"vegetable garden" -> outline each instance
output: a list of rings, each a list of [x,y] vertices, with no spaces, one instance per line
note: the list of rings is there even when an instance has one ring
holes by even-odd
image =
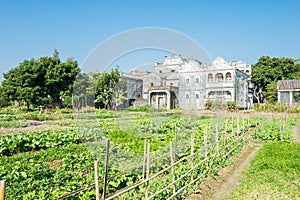
[[[79,120],[80,123],[84,123],[85,127],[75,126],[71,120],[71,114],[42,117],[50,119],[57,118],[61,121],[43,122],[70,126],[64,129],[27,132],[3,135],[0,139],[0,180],[6,180],[6,199],[96,199],[95,184],[94,160],[99,159],[99,193],[107,199],[117,198],[122,199],[167,199],[176,196],[179,200],[192,193],[198,192],[200,181],[206,177],[215,175],[221,168],[231,163],[230,157],[238,154],[243,145],[247,144],[247,134],[256,139],[271,140],[289,140],[291,127],[296,121],[291,118],[283,118],[275,119],[271,117],[249,115],[224,117],[212,117],[161,112],[109,111],[98,110],[94,119]],[[6,114],[0,113],[0,118],[13,122],[30,114]],[[109,150],[106,145],[106,138],[110,140]],[[106,159],[108,164],[106,169],[105,164]]]

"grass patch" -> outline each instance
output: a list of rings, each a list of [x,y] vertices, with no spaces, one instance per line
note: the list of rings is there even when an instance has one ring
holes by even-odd
[[[229,199],[299,199],[300,195],[300,144],[292,142],[287,143],[287,142],[272,141],[265,144],[256,155],[252,161],[248,170],[239,187],[236,188]]]

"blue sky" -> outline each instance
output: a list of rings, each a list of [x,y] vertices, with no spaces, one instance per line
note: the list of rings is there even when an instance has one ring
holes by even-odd
[[[260,56],[265,55],[283,57],[300,58],[300,11],[300,1],[293,0],[279,1],[271,1],[242,0],[238,1],[228,0],[224,1],[218,0],[205,0],[201,1],[185,0],[160,1],[156,0],[146,1],[135,1],[131,0],[125,1],[87,1],[55,0],[47,1],[29,0],[23,1],[12,0],[8,1],[0,1],[0,74],[5,73],[11,68],[16,66],[25,59],[36,58],[43,56],[52,55],[53,49],[57,48],[63,60],[71,56],[81,64],[94,47],[111,36],[130,29],[145,27],[159,27],[171,29],[184,33],[202,45],[213,58],[219,55],[230,61],[234,58],[254,64]]]

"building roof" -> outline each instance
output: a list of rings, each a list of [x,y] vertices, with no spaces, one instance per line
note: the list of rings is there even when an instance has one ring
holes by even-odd
[[[278,90],[287,90],[300,89],[300,80],[279,80],[278,83]]]

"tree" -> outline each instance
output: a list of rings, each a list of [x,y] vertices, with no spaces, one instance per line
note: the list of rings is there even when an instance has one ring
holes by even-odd
[[[44,105],[51,102],[56,102],[60,101],[61,95],[62,93],[70,95],[72,90],[74,80],[79,70],[77,62],[69,59],[65,62],[61,62],[58,56],[58,52],[54,51],[53,57],[42,57],[38,59],[25,60],[16,67],[10,70],[8,73],[4,74],[4,79],[1,86],[1,92],[5,97],[9,101],[14,101],[25,102],[29,110],[30,105],[38,106],[40,105]]]
[[[124,81],[120,81],[121,79],[121,75],[118,69],[112,69],[111,71],[103,73],[99,78],[96,90],[96,94],[95,103],[97,103],[99,107],[101,107],[109,110],[113,108],[116,108],[117,104],[121,104],[122,100],[125,99],[124,94],[125,93],[124,88]]]
[[[284,58],[286,57],[278,58],[274,57],[272,58],[268,56],[261,56],[258,62],[253,65],[252,74],[252,81],[256,87],[254,93],[259,94],[261,90],[261,92],[263,97],[272,102],[277,100],[277,95],[274,94],[277,93],[276,85],[278,80],[282,80],[295,79],[300,78],[300,64],[295,60],[291,58]]]
[[[26,60],[19,65],[18,67],[14,68],[7,73],[3,75],[4,79],[2,85],[1,90],[3,94],[8,100],[13,101],[17,101],[22,102],[26,103],[28,110],[31,104],[35,104],[37,101],[36,95],[39,95],[41,88],[37,83],[36,80],[39,74],[35,73],[34,72],[34,68],[35,62],[32,58],[30,61]]]

